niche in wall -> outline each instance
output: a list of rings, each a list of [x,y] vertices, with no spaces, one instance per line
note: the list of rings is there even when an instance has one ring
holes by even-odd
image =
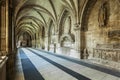
[[[72,43],[75,41],[74,38],[70,37],[72,36],[67,34],[62,36],[61,37],[60,41],[61,43],[61,47],[72,47]]]

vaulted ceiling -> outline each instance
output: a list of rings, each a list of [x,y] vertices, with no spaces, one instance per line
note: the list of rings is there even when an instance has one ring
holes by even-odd
[[[97,0],[14,0],[15,10],[14,15],[15,21],[15,25],[16,35],[19,35],[25,32],[29,33],[33,37],[36,32],[40,32],[44,27],[45,31],[47,31],[49,26],[50,21],[52,20],[53,24],[57,27],[57,26],[59,23],[63,14],[66,10],[68,11],[71,16],[72,14],[72,18],[74,22],[75,23],[80,23],[82,19],[81,15],[84,14],[84,9],[89,10],[85,8],[87,4],[88,3],[96,1]]]

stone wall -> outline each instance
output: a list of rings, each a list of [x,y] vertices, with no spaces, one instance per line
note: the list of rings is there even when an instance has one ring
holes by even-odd
[[[88,25],[88,32],[87,30],[85,34],[86,38],[86,47],[88,48],[88,52],[91,53],[93,53],[93,48],[96,48],[97,44],[116,44],[120,43],[120,36],[119,31],[114,31],[116,30],[120,30],[120,5],[119,0],[105,0],[105,2],[102,2],[102,0],[98,0],[94,6],[89,16]],[[103,10],[104,11],[106,11],[103,13],[106,15],[104,15],[100,12],[101,6]],[[103,21],[100,22],[99,19],[102,18],[103,18]],[[112,35],[112,31],[114,32]],[[105,10],[104,10],[103,8],[105,8]],[[110,36],[113,35],[112,37]],[[102,16],[104,17],[101,17]]]

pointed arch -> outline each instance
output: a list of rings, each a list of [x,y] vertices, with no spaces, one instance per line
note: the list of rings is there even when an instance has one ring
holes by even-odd
[[[91,11],[95,4],[97,0],[88,0],[88,3],[87,1],[86,5],[83,10],[83,14],[80,16],[82,17],[81,20],[81,30],[83,31],[87,31],[88,29],[88,22],[89,16],[91,12]]]
[[[58,29],[59,27],[59,40],[61,35],[62,36],[63,25],[66,19],[70,14],[68,10],[64,9],[63,14],[62,12],[61,17],[58,24],[59,25]]]

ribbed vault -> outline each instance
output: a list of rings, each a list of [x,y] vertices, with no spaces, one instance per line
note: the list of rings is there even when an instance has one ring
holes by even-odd
[[[82,24],[82,28],[81,30],[85,28],[86,24],[84,21],[86,21],[87,23],[88,16],[85,15],[88,15],[90,11],[86,11],[89,10],[91,10],[87,7],[91,7],[92,10],[92,6],[94,6],[94,3],[93,5],[89,3],[92,3],[92,1],[96,2],[95,1],[97,0],[78,0],[24,0],[18,1],[20,0],[14,0],[16,1],[14,14],[15,24],[15,34],[17,38],[19,34],[20,36],[24,31],[24,33],[26,32],[33,38],[33,42],[35,42],[39,44],[44,48],[45,45],[48,44],[52,44],[53,41],[55,41],[59,42],[61,40],[56,40],[56,39],[60,39],[60,37],[66,35],[72,38],[72,36],[74,36],[75,35],[74,28],[76,28],[76,25],[79,25],[79,28]],[[63,34],[63,32],[65,32],[60,30],[64,30],[64,25],[68,25],[70,27],[68,32],[70,33],[66,34]],[[48,41],[46,41],[46,37],[48,36]],[[70,24],[69,25],[65,22],[70,22]],[[55,39],[54,40],[54,37],[59,37]],[[66,21],[66,19],[69,20],[71,21]],[[59,36],[54,36],[57,35]],[[50,42],[49,40],[50,38]],[[75,40],[74,38],[73,40]],[[86,12],[88,13],[85,13]],[[68,19],[69,18],[71,19]],[[55,30],[52,30],[53,29]]]

